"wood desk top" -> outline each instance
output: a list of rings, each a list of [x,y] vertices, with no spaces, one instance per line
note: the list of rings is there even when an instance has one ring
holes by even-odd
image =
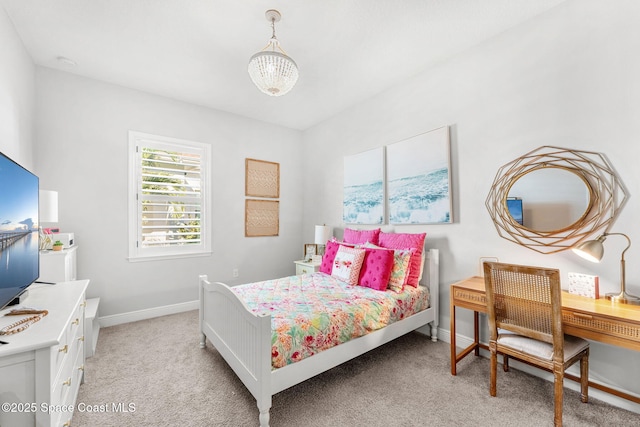
[[[627,304],[615,303],[603,297],[596,299],[589,298],[571,294],[563,290],[562,295],[562,302],[563,308],[568,308],[587,313],[596,314],[613,318],[622,318],[627,321],[640,323],[640,306]],[[451,285],[459,288],[478,292],[484,294],[485,290],[484,278],[479,276],[474,276]]]
[[[605,298],[593,299],[575,295],[562,291],[563,324],[567,333],[585,338],[603,342],[640,351],[640,306],[616,303]],[[470,308],[482,312],[486,312],[484,277],[474,276],[452,285],[451,298],[452,305]]]

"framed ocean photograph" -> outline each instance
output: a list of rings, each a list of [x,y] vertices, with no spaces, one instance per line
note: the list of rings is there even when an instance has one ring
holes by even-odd
[[[450,187],[450,150],[449,127],[445,126],[387,146],[386,152],[387,172],[388,212],[390,224],[436,224],[452,222],[452,207]]]
[[[350,156],[345,156],[344,161],[343,215],[343,222],[350,224],[382,224],[384,220],[384,147],[381,147]]]

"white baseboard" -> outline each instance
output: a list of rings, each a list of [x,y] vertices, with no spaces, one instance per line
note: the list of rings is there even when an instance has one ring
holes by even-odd
[[[640,404],[631,401],[597,389],[589,387],[589,396],[620,408],[636,413],[640,413]],[[545,371],[514,360],[510,359],[509,366],[516,369],[552,382],[554,381],[553,375]],[[466,348],[474,342],[472,338],[456,334],[456,347],[461,348]],[[450,330],[438,328],[438,338],[444,342],[451,343],[450,336]],[[565,379],[564,386],[575,391],[580,391],[580,387],[579,383]],[[590,380],[611,388],[616,388],[616,386],[607,383],[601,378],[590,378]],[[480,353],[481,357],[489,358],[489,352],[481,348]],[[578,377],[579,373],[574,365],[568,371]],[[637,397],[633,392],[622,389],[621,391]],[[501,357],[498,359],[501,364]],[[487,394],[488,392],[488,384],[487,386]]]
[[[199,309],[199,300],[153,308],[126,313],[107,316],[99,317],[99,322],[101,327],[106,327],[143,320],[162,316],[184,312]]]

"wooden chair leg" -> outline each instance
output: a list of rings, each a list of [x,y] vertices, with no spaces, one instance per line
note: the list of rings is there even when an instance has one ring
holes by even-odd
[[[554,369],[554,427],[562,427],[563,398],[563,382],[564,374],[563,369],[558,369],[556,366]]]
[[[504,372],[508,372],[509,370],[509,356],[506,354],[504,354],[503,357],[503,370]]]
[[[589,371],[589,364],[588,360],[589,354],[589,349],[587,349],[586,353],[582,356],[580,360],[581,394],[581,400],[584,404],[588,402],[588,393]]]
[[[497,369],[497,351],[495,343],[490,343],[490,395],[495,397],[496,395]]]

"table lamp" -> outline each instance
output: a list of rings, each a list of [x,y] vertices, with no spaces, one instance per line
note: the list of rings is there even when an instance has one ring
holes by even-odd
[[[578,245],[572,249],[574,253],[592,262],[600,262],[604,254],[604,248],[603,243],[608,236],[615,235],[623,236],[627,239],[628,243],[627,247],[622,251],[620,267],[620,293],[608,293],[605,295],[606,299],[616,302],[636,305],[640,305],[640,297],[634,296],[627,293],[625,287],[625,260],[624,255],[631,245],[630,237],[622,233],[607,233],[605,232],[595,240],[589,240]]]
[[[318,245],[318,255],[324,255],[326,244],[330,237],[331,232],[331,228],[325,225],[315,225],[315,232],[314,243]]]
[[[58,223],[58,191],[43,190],[39,190],[39,216],[38,220],[39,224],[40,244],[40,250],[44,250],[51,249],[52,243],[51,235],[47,233],[45,234],[42,227],[42,223]]]

